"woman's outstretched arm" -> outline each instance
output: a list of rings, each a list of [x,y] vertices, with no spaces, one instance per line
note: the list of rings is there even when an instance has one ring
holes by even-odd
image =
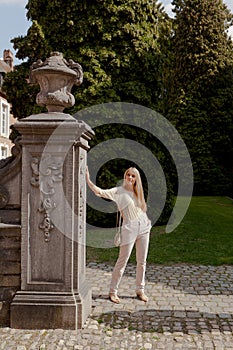
[[[89,187],[97,196],[100,195],[101,189],[93,183],[90,179],[90,174],[87,166],[86,169],[86,181]]]
[[[89,171],[87,166],[86,171],[86,181],[91,190],[98,196],[103,198],[115,201],[116,199],[116,197],[117,187],[116,187],[109,189],[102,189],[94,184],[90,179],[90,176]]]

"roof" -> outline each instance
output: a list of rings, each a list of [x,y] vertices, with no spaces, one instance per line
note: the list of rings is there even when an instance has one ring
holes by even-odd
[[[2,60],[0,60],[0,73],[7,73],[11,71],[11,67]]]
[[[6,95],[3,91],[2,92],[0,87],[0,89],[0,98],[2,98],[7,101]]]

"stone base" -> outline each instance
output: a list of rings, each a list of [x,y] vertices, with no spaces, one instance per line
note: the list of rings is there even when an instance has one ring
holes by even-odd
[[[74,330],[81,329],[84,325],[85,322],[91,311],[91,290],[85,282],[85,286],[80,293],[39,292],[27,291],[21,291],[17,292],[11,306],[11,328],[22,329],[67,329]]]

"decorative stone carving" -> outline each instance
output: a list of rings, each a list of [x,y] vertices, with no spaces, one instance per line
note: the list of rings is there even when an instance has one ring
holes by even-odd
[[[37,187],[39,186],[39,159],[35,157],[32,160],[31,164],[32,174],[31,181],[31,185]]]
[[[32,65],[30,70],[30,74],[29,81],[34,84],[39,84],[41,90],[37,96],[37,104],[42,106],[46,106],[48,112],[62,112],[65,108],[74,106],[75,101],[74,97],[71,93],[72,86],[81,84],[83,80],[83,74],[82,67],[77,63],[72,60],[66,61],[61,53],[57,52],[52,52],[49,58],[47,58],[44,63],[40,59]]]
[[[56,208],[56,203],[53,199],[53,195],[55,194],[55,189],[56,183],[61,182],[63,178],[62,171],[63,161],[61,157],[54,157],[50,155],[44,157],[41,163],[38,158],[34,157],[31,162],[32,175],[31,180],[31,185],[36,187],[40,186],[41,200],[40,206],[38,209],[44,216],[43,220],[39,226],[44,232],[44,236],[45,242],[49,242],[50,238],[50,232],[54,227],[50,215],[54,208]]]
[[[50,215],[50,211],[51,211],[56,207],[56,203],[54,202],[52,202],[51,198],[45,198],[41,203],[41,208],[40,206],[39,211],[44,213],[44,218],[42,222],[39,227],[41,229],[44,231],[44,236],[45,242],[49,242],[50,238],[50,232],[54,227],[53,223],[52,223]]]

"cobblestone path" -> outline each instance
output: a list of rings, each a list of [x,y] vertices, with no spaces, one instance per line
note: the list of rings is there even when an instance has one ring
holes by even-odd
[[[0,350],[133,350],[162,349],[169,350],[178,349],[207,350],[214,349],[218,350],[233,349],[233,266],[222,266],[220,267],[183,265],[163,266],[147,265],[147,276],[146,292],[149,298],[149,302],[145,304],[136,298],[134,290],[135,276],[135,266],[131,264],[128,265],[119,290],[119,295],[122,303],[118,305],[111,303],[108,299],[108,288],[111,276],[112,267],[105,264],[89,263],[87,269],[87,277],[92,286],[93,302],[92,312],[83,329],[78,331],[68,330],[19,330],[7,328],[0,328]]]

